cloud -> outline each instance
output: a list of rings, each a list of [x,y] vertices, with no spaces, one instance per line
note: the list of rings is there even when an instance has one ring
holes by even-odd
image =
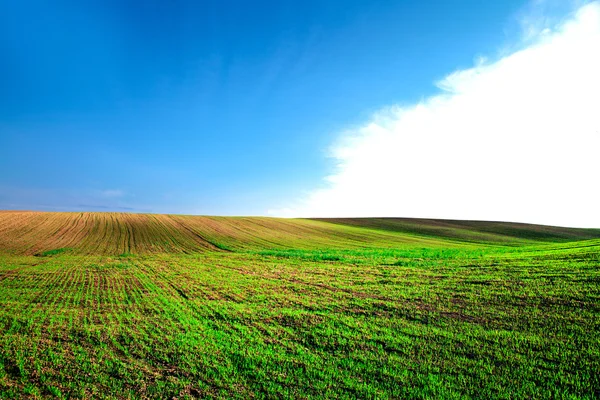
[[[108,198],[117,198],[122,197],[126,194],[121,190],[115,189],[105,189],[107,190],[103,190],[99,193],[101,197]]]
[[[560,23],[533,33],[528,30],[526,43],[521,49],[492,62],[481,58],[473,68],[452,72],[438,82],[439,94],[409,106],[394,106],[381,110],[363,125],[343,133],[330,152],[336,167],[335,173],[324,179],[323,187],[310,192],[302,200],[270,213],[281,216],[327,217],[346,216],[397,216],[517,221],[572,226],[600,227],[599,195],[600,157],[600,2],[593,2],[581,7]]]

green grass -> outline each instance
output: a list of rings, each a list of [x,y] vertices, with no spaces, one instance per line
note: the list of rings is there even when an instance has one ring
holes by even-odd
[[[309,249],[259,249],[178,254],[79,255],[61,251],[45,258],[13,254],[0,255],[0,398],[243,398],[598,398],[600,394],[600,240],[507,247],[449,243],[425,247],[413,244],[391,248]]]
[[[48,257],[58,255],[71,250],[72,249],[66,248],[57,248],[59,249],[54,249],[40,252],[35,254],[36,256],[41,257]]]

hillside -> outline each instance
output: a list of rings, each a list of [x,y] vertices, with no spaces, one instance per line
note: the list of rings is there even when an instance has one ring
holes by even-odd
[[[111,213],[56,213],[12,211],[0,215],[0,399],[81,398],[133,399],[258,398],[379,398],[383,399],[480,398],[598,398],[600,361],[599,312],[600,231],[507,223],[400,219],[337,219],[325,220],[187,216]]]
[[[600,238],[600,229],[584,229],[506,222],[475,221],[432,219],[402,218],[331,218],[327,219],[313,219],[317,221],[323,221],[347,226],[351,226],[395,232],[409,233],[423,236],[458,240],[463,241],[501,243],[512,243],[516,241],[529,240],[541,242],[564,242]]]
[[[64,249],[76,254],[171,253],[189,253],[209,250],[220,251],[251,249],[316,249],[389,248],[403,246],[431,247],[438,246],[450,247],[461,242],[512,245],[570,241],[600,238],[600,230],[578,229],[495,222],[477,222],[410,219],[283,219],[259,217],[225,217],[83,212],[64,213],[19,211],[0,212],[0,251],[16,254],[34,255]]]

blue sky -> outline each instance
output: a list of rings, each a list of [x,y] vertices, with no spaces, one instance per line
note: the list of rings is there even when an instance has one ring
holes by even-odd
[[[340,133],[363,123],[385,106],[417,103],[441,90],[434,84],[453,71],[471,68],[480,56],[495,57],[505,48],[522,40],[524,15],[536,15],[530,3],[522,1],[272,1],[99,1],[0,1],[0,209],[104,210],[231,215],[258,215],[289,206],[324,185],[324,179],[339,168],[329,154]]]

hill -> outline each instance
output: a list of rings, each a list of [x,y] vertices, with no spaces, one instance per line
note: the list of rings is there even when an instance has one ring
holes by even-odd
[[[323,220],[104,213],[56,213],[13,211],[0,214],[0,399],[77,398],[139,399],[358,398],[405,399],[458,398],[539,398],[588,399],[599,397],[600,245],[600,231],[508,223],[376,218]]]
[[[502,243],[508,244],[525,240],[540,242],[560,242],[593,239],[600,237],[600,229],[585,229],[507,222],[474,221],[460,220],[427,219],[409,218],[330,218],[328,219],[313,219],[317,221],[323,221],[342,225],[396,232],[409,233],[429,237],[451,239],[470,242],[479,242]]]
[[[401,246],[452,246],[460,242],[511,245],[536,244],[550,241],[559,242],[600,238],[600,230],[565,228],[497,222],[483,222],[380,218],[360,219],[286,219],[259,217],[218,217],[119,213],[6,211],[0,213],[0,251],[16,254],[34,255],[65,249],[76,254],[107,254],[190,253],[209,250],[220,251],[251,249],[314,249],[391,248]]]

